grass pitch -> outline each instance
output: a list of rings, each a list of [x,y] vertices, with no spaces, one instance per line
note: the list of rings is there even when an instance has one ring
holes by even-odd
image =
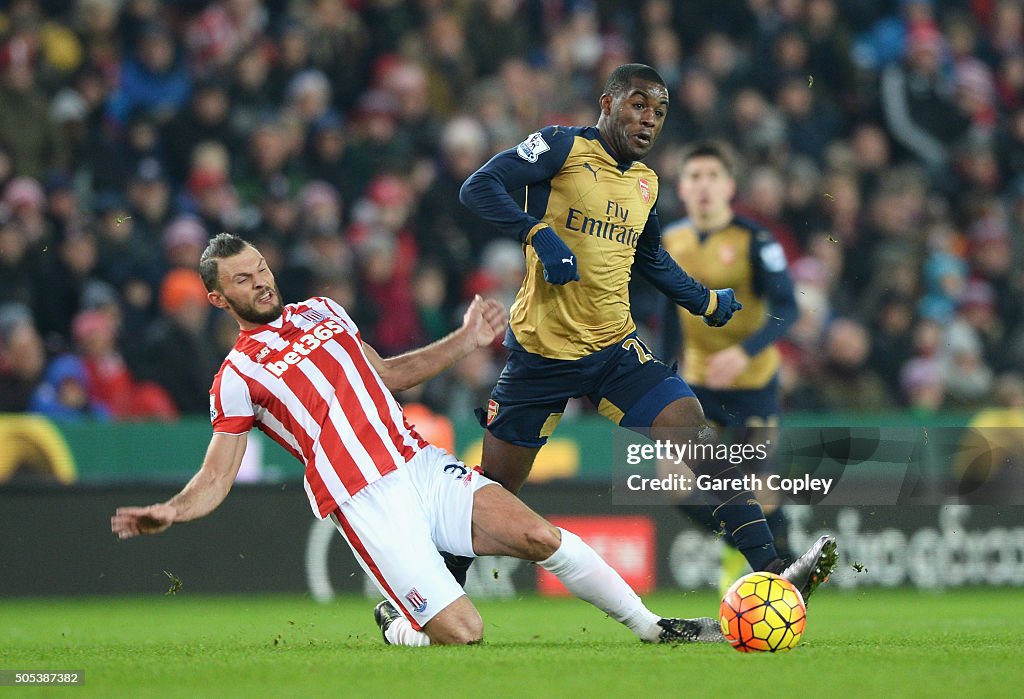
[[[813,601],[804,638],[796,649],[786,654],[740,654],[725,646],[660,647],[639,644],[628,631],[578,600],[536,598],[478,603],[486,622],[486,643],[478,647],[410,649],[384,646],[372,619],[373,600],[347,597],[325,607],[303,597],[193,597],[186,594],[118,599],[6,600],[0,603],[0,669],[27,671],[85,671],[84,687],[0,689],[0,693],[113,697],[285,697],[322,695],[336,697],[587,697],[797,697],[846,699],[850,696],[1017,696],[1024,683],[1024,594],[1019,590],[974,590],[940,594],[873,590],[846,594],[824,589]],[[717,612],[717,599],[712,593],[650,595],[647,603],[656,613],[692,616]]]

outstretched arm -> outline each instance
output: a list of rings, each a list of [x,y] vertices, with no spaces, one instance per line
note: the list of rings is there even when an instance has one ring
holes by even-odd
[[[502,304],[492,299],[485,300],[477,295],[465,313],[462,326],[447,336],[425,347],[383,360],[369,344],[363,343],[364,352],[388,389],[392,391],[401,391],[420,384],[441,373],[478,348],[490,345],[504,330],[507,323],[507,314]]]
[[[166,502],[143,507],[119,507],[111,518],[111,531],[122,540],[142,534],[156,534],[164,531],[174,523],[193,520],[209,514],[225,499],[239,470],[246,446],[247,434],[234,434],[215,433],[211,440],[201,468],[178,494]]]

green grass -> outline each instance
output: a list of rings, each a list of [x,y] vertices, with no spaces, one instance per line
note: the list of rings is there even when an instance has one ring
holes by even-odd
[[[627,630],[580,602],[530,597],[516,601],[482,601],[479,606],[487,624],[485,645],[475,647],[410,649],[383,646],[373,621],[371,600],[347,598],[323,607],[303,597],[139,597],[118,599],[6,600],[0,603],[0,670],[85,670],[86,684],[78,688],[0,689],[0,693],[118,697],[274,696],[499,698],[504,697],[773,697],[850,699],[854,696],[1017,696],[1024,683],[1024,597],[1019,590],[975,590],[929,595],[911,591],[825,592],[814,599],[804,640],[788,654],[739,654],[727,647],[668,647],[640,645]],[[716,608],[713,594],[651,595],[648,606],[662,614],[699,615]]]

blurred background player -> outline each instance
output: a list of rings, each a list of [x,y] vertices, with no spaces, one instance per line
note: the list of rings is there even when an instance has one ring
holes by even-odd
[[[775,343],[796,319],[799,312],[783,249],[772,234],[753,221],[736,216],[731,203],[736,191],[735,158],[727,144],[701,140],[683,150],[677,191],[688,216],[667,226],[662,237],[666,251],[696,279],[709,286],[734,288],[746,307],[726,328],[712,330],[674,308],[667,313],[664,356],[679,358],[683,378],[697,397],[708,420],[727,430],[735,443],[776,444],[779,407],[778,373],[780,360]],[[701,525],[723,535],[729,547],[723,557],[722,583],[727,585],[741,575],[745,561],[736,551],[734,538],[710,505],[691,501],[680,504],[681,511]],[[785,513],[774,491],[757,492],[780,557],[792,559]],[[763,469],[769,464],[754,459],[748,466]]]
[[[685,273],[663,248],[657,211],[658,179],[654,171],[640,162],[649,153],[663,127],[670,103],[666,83],[654,69],[638,63],[615,67],[605,83],[596,127],[547,126],[489,161],[466,181],[460,193],[463,203],[488,222],[523,242],[527,263],[527,275],[512,307],[504,345],[509,349],[508,360],[488,403],[482,461],[484,472],[516,494],[527,479],[536,455],[562,418],[568,399],[587,396],[602,415],[622,426],[648,434],[713,442],[716,438],[689,386],[669,367],[657,359],[638,336],[630,308],[628,284],[634,270],[676,304],[712,327],[724,326],[740,307],[732,288],[712,291]],[[784,574],[807,595],[829,573],[821,566],[835,563],[835,539],[823,536],[807,554],[790,566],[778,556],[763,513],[753,493],[738,489],[723,493],[717,513],[753,568]],[[449,567],[461,582],[471,561],[449,561]],[[697,468],[712,475],[729,466],[710,462]],[[525,211],[510,195],[527,187]]]

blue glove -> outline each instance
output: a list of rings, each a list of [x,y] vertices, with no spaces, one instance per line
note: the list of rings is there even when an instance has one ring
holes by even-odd
[[[742,309],[742,304],[736,300],[735,291],[730,288],[711,291],[717,296],[718,303],[713,313],[704,316],[704,321],[708,326],[715,327],[720,327],[725,325],[731,318],[735,312]]]
[[[532,238],[531,242],[543,266],[544,280],[551,284],[563,285],[572,281],[579,281],[578,262],[574,254],[556,233],[551,228],[547,227],[536,232]]]

